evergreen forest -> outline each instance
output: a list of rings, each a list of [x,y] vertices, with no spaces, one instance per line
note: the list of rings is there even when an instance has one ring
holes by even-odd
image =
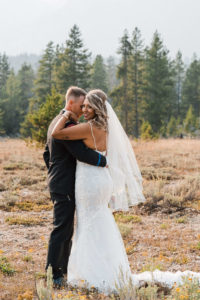
[[[145,45],[141,32],[137,27],[131,32],[125,30],[119,41],[118,48],[114,54],[106,59],[99,53],[96,57],[85,47],[80,28],[75,24],[71,29],[66,39],[62,45],[55,45],[51,40],[47,45],[43,53],[36,71],[28,63],[23,63],[17,72],[11,67],[6,53],[0,53],[0,136],[19,136],[35,140],[41,143],[45,142],[47,128],[52,119],[64,106],[66,90],[73,84],[83,88],[87,91],[94,88],[99,88],[105,91],[123,126],[128,135],[134,138],[151,139],[155,138],[182,137],[186,136],[193,137],[200,137],[200,59],[194,54],[189,64],[185,65],[182,55],[181,50],[172,58],[160,34],[156,31],[153,35],[150,45]],[[119,60],[115,59],[118,53]]]

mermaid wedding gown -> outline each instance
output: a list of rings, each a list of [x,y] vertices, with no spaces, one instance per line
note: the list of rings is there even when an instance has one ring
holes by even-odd
[[[116,291],[116,283],[119,285],[121,275],[123,273],[125,284],[131,279],[134,286],[140,285],[140,281],[156,281],[171,287],[175,281],[177,285],[182,283],[183,276],[191,276],[195,277],[200,281],[200,273],[197,273],[189,271],[172,273],[173,272],[163,272],[156,270],[153,272],[145,272],[138,274],[132,274],[121,235],[112,213],[112,210],[128,210],[130,206],[146,201],[142,192],[142,178],[134,153],[132,146],[117,117],[111,105],[106,100],[106,105],[108,116],[108,126],[107,155],[109,168],[101,168],[83,163],[79,161],[77,163],[75,192],[76,196],[76,210],[77,220],[71,253],[69,258],[68,273],[68,281],[73,285],[92,287],[96,287],[99,291],[107,293]],[[91,131],[94,141],[95,149],[97,150],[94,134],[91,125]]]
[[[100,168],[83,163],[78,161],[76,175],[76,208],[77,220],[71,254],[69,259],[68,274],[68,281],[73,285],[84,286],[85,284],[89,287],[96,287],[99,291],[107,293],[112,292],[116,290],[116,283],[118,283],[120,269],[127,279],[131,278],[134,285],[138,285],[140,281],[157,281],[170,287],[174,282],[181,283],[183,274],[197,277],[200,282],[200,273],[196,273],[188,271],[172,273],[173,272],[162,272],[158,270],[151,272],[145,272],[138,274],[132,274],[130,268],[122,238],[114,218],[111,210],[108,206],[109,201],[112,194],[112,180],[108,168]]]

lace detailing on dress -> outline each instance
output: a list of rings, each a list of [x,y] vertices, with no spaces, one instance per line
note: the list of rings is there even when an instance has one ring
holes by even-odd
[[[100,168],[77,161],[76,182],[76,186],[75,190],[76,198],[76,205],[77,221],[69,263],[68,270],[68,281],[75,284],[79,284],[82,279],[90,285],[88,286],[94,286],[103,291],[114,290],[115,288],[115,281],[117,280],[119,268],[121,266],[131,275],[128,261],[121,236],[118,229],[111,211],[108,207],[108,205],[112,192],[112,182],[108,168]]]
[[[77,285],[88,285],[88,287],[94,286],[103,292],[108,293],[116,289],[115,283],[118,282],[120,269],[124,273],[127,278],[132,278],[134,285],[138,285],[140,281],[157,281],[168,286],[172,286],[175,281],[177,284],[182,282],[182,276],[190,274],[200,279],[200,273],[196,273],[188,271],[172,273],[173,272],[162,272],[158,270],[151,272],[145,272],[138,274],[131,274],[130,267],[121,235],[111,211],[108,206],[109,201],[112,194],[113,184],[108,168],[100,168],[83,163],[78,161],[76,173],[76,186],[75,190],[76,198],[76,208],[77,220],[71,254],[69,259],[68,272],[68,279],[69,283]]]

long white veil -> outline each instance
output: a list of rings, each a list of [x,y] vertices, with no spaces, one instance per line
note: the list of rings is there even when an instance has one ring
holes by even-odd
[[[142,183],[142,178],[135,156],[134,152],[128,137],[125,132],[122,126],[111,105],[106,100],[106,104],[108,116],[108,127],[107,150],[107,155],[110,172],[113,182],[113,194],[109,203],[110,208],[114,211],[121,210],[127,211],[130,207],[146,201],[142,191],[143,190]]]

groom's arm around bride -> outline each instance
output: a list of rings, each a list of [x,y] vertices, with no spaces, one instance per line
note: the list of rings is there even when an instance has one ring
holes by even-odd
[[[66,103],[65,110],[62,110],[59,115],[54,118],[49,127],[47,137],[47,142],[43,156],[48,170],[48,186],[54,206],[53,210],[54,218],[53,222],[54,226],[50,236],[47,259],[46,270],[50,264],[53,270],[53,278],[55,282],[63,279],[63,274],[67,273],[67,268],[71,245],[71,240],[73,233],[73,226],[75,207],[75,183],[76,159],[89,164],[101,167],[106,167],[106,158],[102,155],[85,146],[85,144],[80,140],[69,141],[65,140],[58,140],[52,137],[51,133],[56,123],[60,118],[64,118],[62,113],[66,110],[69,110],[76,114],[78,118],[82,113],[82,105],[85,98],[86,92],[78,87],[72,87],[68,89],[66,96]],[[76,122],[70,121],[65,124],[65,126],[76,126]]]

